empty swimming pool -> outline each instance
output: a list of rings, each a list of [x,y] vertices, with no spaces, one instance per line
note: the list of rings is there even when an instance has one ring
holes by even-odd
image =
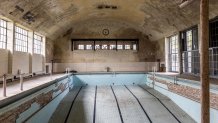
[[[181,109],[168,98],[149,87],[144,84],[136,85],[127,85],[107,85],[95,86],[91,85],[81,86],[74,86],[68,94],[63,99],[50,119],[49,123],[195,123],[195,121]],[[134,82],[139,82],[138,80]]]
[[[192,84],[195,82],[184,81],[180,79],[176,80],[172,78],[164,77],[147,73],[132,73],[122,72],[117,73],[113,72],[111,73],[84,73],[66,74],[62,77],[58,79],[52,80],[45,84],[11,98],[1,103],[0,116],[1,114],[0,122],[8,122],[12,120],[8,116],[12,117],[13,122],[39,123],[39,121],[43,123],[89,123],[89,122],[96,123],[142,123],[146,122],[151,123],[185,123],[200,122],[200,104],[196,97],[200,91],[197,84]],[[211,107],[211,123],[216,123],[217,119],[217,105],[213,101]],[[217,91],[214,85],[215,89],[211,88],[211,100],[217,99],[216,98]]]

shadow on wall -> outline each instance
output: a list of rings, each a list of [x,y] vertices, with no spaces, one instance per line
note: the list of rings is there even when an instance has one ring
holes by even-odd
[[[88,83],[84,82],[77,77],[75,76],[73,76],[73,85],[76,86],[84,86]]]

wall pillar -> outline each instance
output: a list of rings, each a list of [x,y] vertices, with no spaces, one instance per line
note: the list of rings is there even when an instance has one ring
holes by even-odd
[[[209,44],[209,0],[201,0],[200,3],[200,69],[201,87],[201,123],[209,123],[210,121],[210,107],[209,82]]]
[[[32,73],[33,72],[32,67],[32,59],[34,48],[34,40],[33,42],[34,38],[34,32],[30,30],[28,30],[28,46],[29,60],[29,73]]]
[[[168,58],[169,52],[169,39],[167,38],[165,38],[165,60],[166,72],[169,72],[169,56]]]
[[[182,56],[183,50],[182,45],[182,41],[180,37],[181,37],[180,33],[178,31],[178,52],[179,66],[179,74],[182,74],[183,72],[183,60]]]
[[[43,36],[42,49],[43,63],[42,62],[43,66],[42,64],[43,67],[42,69],[45,73],[46,68],[46,64],[45,66],[46,60],[46,38],[47,37]]]
[[[7,26],[7,43],[8,57],[8,74],[12,74],[13,59],[14,47],[15,40],[14,39],[14,32],[15,26],[14,22],[8,21]]]

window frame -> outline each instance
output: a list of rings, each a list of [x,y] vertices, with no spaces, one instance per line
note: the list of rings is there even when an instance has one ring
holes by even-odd
[[[78,50],[85,50],[85,45],[83,44],[78,44]],[[81,48],[82,45],[83,48]]]
[[[39,35],[35,33],[34,32],[33,43],[33,53],[36,54],[42,54],[43,42],[43,36]],[[42,40],[37,39],[39,36],[41,39]],[[36,41],[39,43],[38,45],[36,42]],[[36,39],[36,37],[37,37],[37,38]],[[39,47],[36,47],[37,46]],[[39,51],[39,52],[38,53],[38,51]]]
[[[20,52],[28,52],[28,44],[29,44],[28,40],[29,36],[28,38],[28,33],[29,31],[28,30],[16,25],[15,24],[14,35],[15,35],[14,39],[15,41],[14,46],[14,50]],[[26,34],[23,33],[26,32]],[[26,37],[26,41],[25,39]]]
[[[169,58],[169,62],[170,60],[169,64],[169,68],[171,72],[179,72],[179,39],[178,41],[179,37],[177,33],[176,35],[171,35],[173,36],[168,37],[169,43],[169,50],[168,48],[169,52],[168,56]]]
[[[125,44],[124,47],[125,50],[131,50],[131,45],[129,44]],[[127,46],[128,46],[128,47],[127,48]]]
[[[118,44],[117,46],[117,50],[123,50],[123,45]]]
[[[0,22],[1,21],[5,23],[5,27],[1,25],[1,22],[0,25],[0,49],[7,49],[7,41],[8,33],[7,35],[8,31],[7,33],[8,29],[8,21],[5,20],[0,18]],[[2,35],[5,39],[5,42],[2,40],[1,39]],[[5,30],[3,32],[5,31],[5,35],[4,33],[2,34],[1,30]],[[3,25],[4,25],[4,24],[3,23]],[[2,39],[3,39],[3,38],[2,37]]]
[[[86,45],[85,49],[88,50],[92,50],[93,49],[93,45],[89,44],[86,44]],[[91,47],[88,47],[89,46]]]

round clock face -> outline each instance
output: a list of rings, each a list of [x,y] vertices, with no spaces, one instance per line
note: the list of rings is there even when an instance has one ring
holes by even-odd
[[[103,29],[102,33],[104,34],[102,35],[109,35],[109,30],[107,29]]]

